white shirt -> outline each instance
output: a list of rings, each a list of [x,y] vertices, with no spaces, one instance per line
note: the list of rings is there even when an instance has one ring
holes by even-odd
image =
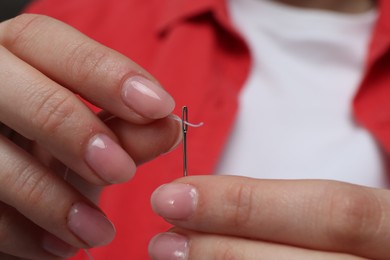
[[[363,14],[344,14],[327,11],[297,8],[266,0],[228,0],[228,6],[233,22],[246,40],[251,51],[253,63],[250,74],[240,96],[240,108],[236,124],[216,174],[230,174],[261,178],[290,179],[331,179],[378,187],[387,187],[384,165],[380,152],[371,135],[353,120],[352,101],[362,78],[368,46],[377,16],[377,10],[372,10]]]

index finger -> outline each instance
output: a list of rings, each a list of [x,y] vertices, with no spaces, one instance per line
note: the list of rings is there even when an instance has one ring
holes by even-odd
[[[110,112],[115,115],[133,122],[148,122],[152,119],[163,118],[171,113],[175,104],[172,98],[149,73],[125,56],[94,41],[73,28],[57,20],[44,16],[39,15],[25,14],[0,24],[0,45],[4,46],[14,54],[54,80],[96,105]]]
[[[174,183],[163,186],[156,190],[152,197],[152,205],[155,211],[169,222],[179,227],[202,232],[237,236],[269,241],[307,248],[338,252],[350,253],[365,257],[380,259],[388,255],[388,245],[390,241],[389,229],[390,205],[389,192],[333,181],[285,181],[263,180],[229,176],[200,176],[181,179]]]

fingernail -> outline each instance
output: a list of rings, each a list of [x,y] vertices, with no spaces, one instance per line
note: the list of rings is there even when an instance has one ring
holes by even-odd
[[[183,260],[188,259],[189,243],[187,238],[181,235],[175,234],[177,233],[173,233],[167,232],[169,233],[163,233],[158,235],[153,238],[149,244],[149,249],[148,247],[149,254],[152,260]]]
[[[100,246],[105,245],[109,243],[114,239],[116,231],[114,225],[110,222],[106,216],[99,211],[84,203],[80,202],[73,205],[68,215],[68,226],[71,231],[82,240],[87,244],[92,247]]]
[[[197,191],[193,186],[187,184],[177,183],[171,183],[159,187],[158,189],[154,191],[151,197],[151,202],[153,210],[159,215],[165,218],[178,220],[185,219],[189,218],[194,212],[196,207],[197,201],[198,196]]]
[[[109,183],[120,183],[124,182],[128,180],[134,176],[136,170],[136,166],[134,162],[127,153],[123,150],[121,146],[119,145],[106,135],[102,134],[98,134],[92,137],[88,145],[86,153],[86,162],[101,178]]]
[[[177,122],[177,131],[178,133],[175,141],[171,147],[167,151],[163,153],[163,155],[167,154],[176,149],[178,145],[182,142],[183,136],[181,123],[181,119],[176,115],[174,114],[172,114],[167,117],[175,121],[176,124]]]
[[[68,244],[51,234],[48,233],[44,235],[42,242],[42,247],[48,252],[56,256],[63,258],[67,258],[71,257],[76,254],[79,249],[72,246]]]
[[[123,85],[122,90],[122,96],[124,103],[136,112],[142,116],[154,119],[162,118],[168,116],[173,110],[175,106],[175,103],[172,97],[160,86],[150,80],[140,76],[133,76],[126,80]]]

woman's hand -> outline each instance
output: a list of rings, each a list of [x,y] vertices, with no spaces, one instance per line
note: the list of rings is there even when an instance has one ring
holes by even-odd
[[[136,165],[149,160],[173,148],[180,140],[180,127],[176,121],[166,118],[174,108],[174,101],[147,72],[126,57],[95,42],[69,26],[50,18],[37,15],[23,15],[0,24],[0,201],[0,253],[31,259],[49,259],[56,255],[64,257],[72,255],[78,248],[93,247],[109,243],[115,235],[115,228],[99,209],[91,202],[97,194],[96,187],[128,181],[135,173]],[[91,112],[75,93],[91,103],[102,108],[105,112],[99,116]],[[91,198],[84,197],[77,189]]]
[[[231,176],[199,176],[183,178],[159,188],[153,193],[151,201],[154,211],[176,227],[170,232],[158,235],[151,241],[149,249],[152,259],[356,259],[366,258],[375,259],[389,259],[390,227],[390,191],[375,189],[333,181],[300,180],[294,181],[260,180]]]

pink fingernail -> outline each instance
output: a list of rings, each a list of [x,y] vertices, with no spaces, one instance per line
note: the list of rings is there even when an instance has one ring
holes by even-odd
[[[86,155],[86,161],[88,164],[101,178],[109,183],[120,183],[124,182],[128,180],[134,176],[136,170],[136,166],[134,162],[126,152],[119,145],[106,135],[102,134],[98,134],[93,137],[90,141],[87,148]]]
[[[146,78],[139,76],[133,76],[126,80],[123,85],[122,90],[122,96],[124,103],[136,112],[142,116],[154,119],[162,118],[168,116],[173,110],[175,106],[175,103],[172,97],[160,86]]]
[[[82,240],[90,246],[93,247],[105,245],[111,242],[115,236],[116,231],[114,226],[102,213],[95,209],[84,203],[81,202],[73,205],[68,215],[68,226],[71,231]]]
[[[196,207],[198,195],[196,189],[192,186],[187,184],[177,183],[171,183],[159,187],[158,189],[154,191],[151,197],[151,202],[153,210],[159,215],[165,218],[178,220],[182,219],[186,219],[190,217],[194,212]]]
[[[149,254],[152,260],[183,260],[188,259],[189,243],[187,238],[181,235],[174,233],[166,232],[168,233],[163,233],[158,235],[153,238],[149,244],[149,249],[148,247]]]
[[[183,138],[182,127],[181,122],[182,120],[177,115],[173,114],[172,114],[167,117],[175,121],[176,121],[177,125],[178,129],[179,127],[178,134],[177,138],[175,142],[167,151],[163,153],[163,155],[167,154],[176,149],[178,145],[182,142]]]
[[[48,252],[56,256],[63,258],[67,258],[71,257],[76,254],[79,249],[72,246],[68,244],[51,234],[48,233],[44,235],[42,242],[42,247]]]

